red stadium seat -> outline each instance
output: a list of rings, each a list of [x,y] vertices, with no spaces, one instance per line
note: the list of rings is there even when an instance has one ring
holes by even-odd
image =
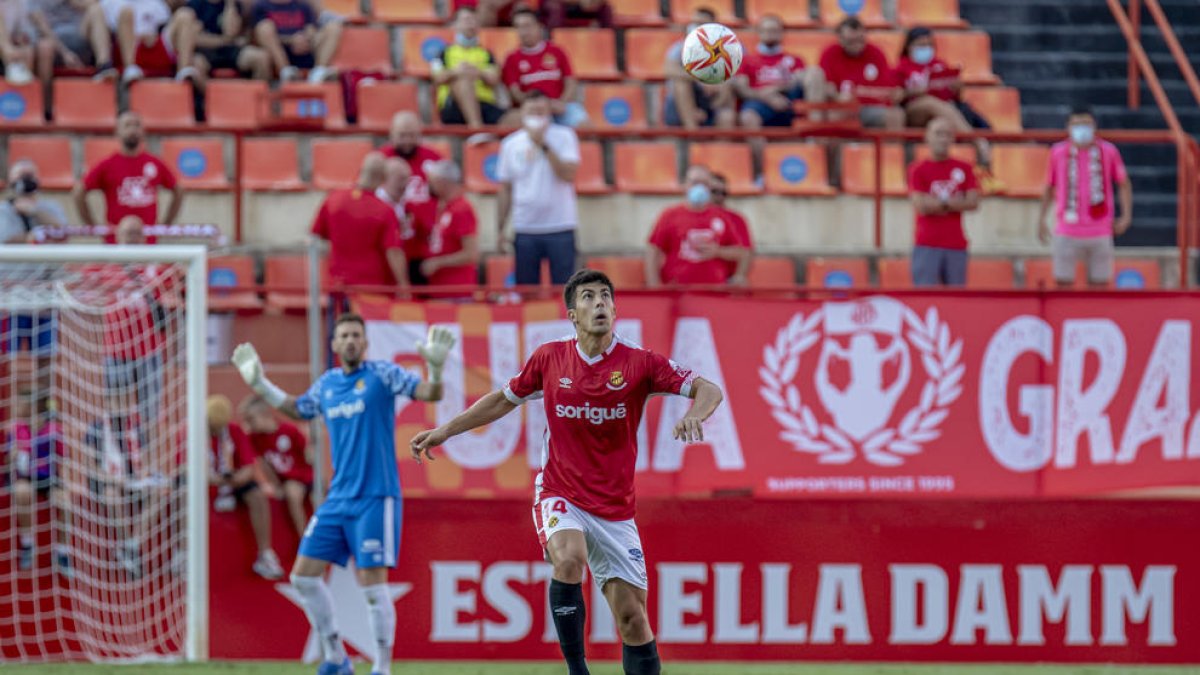
[[[264,106],[268,88],[267,82],[255,80],[223,79],[210,79],[207,85],[206,103],[207,107],[206,122],[209,126],[221,129],[237,129],[241,130],[254,129],[259,126],[259,109]]]
[[[1042,145],[1023,145],[997,144],[992,149],[992,167],[994,176],[1005,185],[1004,194],[1011,197],[1032,198],[1040,197],[1044,190],[1049,158],[1049,147]]]
[[[93,167],[102,160],[120,151],[120,143],[116,138],[109,136],[91,136],[84,138],[83,147],[84,176]]]
[[[552,39],[569,57],[574,76],[582,80],[620,80],[621,74],[617,67],[615,31],[605,29],[580,28],[564,28],[553,31]]]
[[[337,50],[330,64],[342,70],[357,70],[369,73],[379,73],[390,77],[394,72],[392,61],[389,32],[387,29],[362,26],[345,26]]]
[[[146,128],[152,130],[176,127],[187,127],[195,125],[195,119],[192,86],[188,83],[165,79],[146,79],[134,82],[129,86],[130,109],[140,115]]]
[[[821,196],[834,194],[834,190],[829,183],[825,146],[805,143],[771,143],[764,146],[763,165],[764,181],[767,192],[775,194]]]
[[[678,173],[677,146],[672,142],[667,143],[645,142],[625,142],[614,145],[614,171],[615,185],[618,191],[637,194],[678,195],[682,189]]]
[[[244,289],[257,286],[254,259],[246,254],[208,257],[208,286],[209,290],[208,307],[210,311],[219,312],[252,311],[259,310],[264,306],[256,291]],[[222,290],[237,286],[242,290]]]
[[[962,143],[958,143],[951,146],[950,153],[951,157],[968,163],[974,165],[977,160],[977,151],[974,145]],[[931,156],[928,146],[922,143],[916,146],[914,154],[914,163],[927,159]]]
[[[631,79],[657,81],[664,79],[664,68],[667,52],[674,43],[683,39],[681,34],[674,30],[642,29],[632,29],[625,32],[625,48],[626,70]]]
[[[669,13],[672,23],[683,25],[691,23],[694,10],[698,8],[705,8],[715,12],[717,22],[736,27],[740,25],[741,21],[736,15],[733,0],[669,0]]]
[[[439,24],[443,22],[437,14],[434,0],[371,0],[373,18],[377,20],[390,23],[409,24]]]
[[[866,28],[886,28],[892,25],[883,15],[882,0],[863,0],[859,2],[853,2],[849,0],[819,0],[819,11],[821,22],[828,27],[834,27],[848,16],[847,8],[861,5],[861,9],[854,13]]]
[[[869,33],[868,40],[883,52],[893,67],[898,63],[898,59],[905,39],[905,32],[896,30],[874,30]]]
[[[111,81],[95,82],[89,78],[55,78],[52,84],[55,123],[62,126],[84,127],[111,130],[115,124],[116,116],[116,93],[115,84]]]
[[[295,138],[283,137],[264,137],[243,139],[243,162],[241,184],[243,189],[258,191],[297,191],[307,189],[300,177],[297,142]]]
[[[706,166],[715,173],[724,174],[727,178],[729,194],[739,196],[757,194],[762,191],[755,185],[750,146],[743,142],[691,142],[689,146],[688,165],[698,164]]]
[[[354,185],[360,173],[363,160],[374,148],[371,141],[363,139],[321,139],[312,141],[311,146],[312,171],[311,180],[313,187],[320,190],[330,190],[348,188]]]
[[[1019,132],[1023,130],[1019,90],[1014,87],[967,87],[962,90],[962,99],[984,117],[997,132]]]
[[[786,52],[800,57],[807,66],[815,66],[819,64],[821,55],[827,47],[837,43],[837,39],[832,32],[826,31],[790,31],[785,33],[783,45]],[[748,43],[747,48],[753,48]]]
[[[490,142],[465,146],[463,159],[465,178],[465,184],[468,192],[481,193],[495,193],[498,189],[497,173],[499,166],[499,142]]]
[[[998,83],[999,79],[992,70],[991,45],[990,36],[984,31],[944,31],[935,33],[935,43],[938,56],[952,67],[961,68],[963,81],[968,84],[979,84],[990,85]]]
[[[365,130],[386,133],[390,126],[392,117],[399,111],[419,112],[417,85],[411,82],[373,81],[361,81],[356,88],[358,111],[357,126]]]
[[[581,159],[575,180],[575,186],[579,195],[601,195],[610,193],[611,189],[605,180],[603,150],[599,142],[593,141],[582,141],[579,146]]]
[[[1006,259],[992,259],[971,257],[968,261],[967,276],[967,286],[974,289],[989,290],[999,290],[1012,289],[1014,285],[1014,272],[1012,262]]]
[[[745,0],[745,8],[747,21],[755,25],[765,15],[772,14],[781,18],[787,28],[811,28],[816,24],[809,10],[808,2],[798,2],[794,0]]]
[[[360,0],[322,0],[322,8],[336,14],[353,23],[360,23],[366,20],[362,13]],[[415,5],[419,0],[405,0]],[[373,0],[377,2],[380,0]]]
[[[308,308],[308,299],[306,290],[308,286],[308,263],[306,255],[280,255],[266,257],[264,267],[264,286],[266,286],[266,307],[279,312],[306,312]],[[320,283],[323,290],[331,286],[327,256],[320,259]],[[323,307],[327,304],[327,296],[322,294],[321,303]]]
[[[589,126],[610,129],[620,129],[639,130],[648,128],[644,92],[640,85],[618,84],[592,84],[583,87],[583,103],[589,114]]]
[[[184,188],[203,190],[228,190],[231,186],[225,171],[224,141],[220,136],[190,137],[167,137],[162,140],[161,150],[162,158],[173,170]]]
[[[959,4],[958,0],[897,0],[897,15],[898,23],[905,27],[924,26],[932,28],[955,29],[961,29],[966,27],[968,23],[960,18]]]
[[[402,39],[403,43],[402,62],[403,71],[406,75],[421,78],[429,78],[431,73],[430,62],[438,56],[447,44],[451,44],[454,39],[453,30],[445,28],[408,27],[403,32]]]
[[[875,193],[875,161],[873,144],[852,143],[841,146],[841,189],[846,193],[873,197]],[[907,194],[907,189],[903,147],[896,144],[888,144],[883,147],[883,195],[888,196],[902,196]]]
[[[793,260],[787,257],[769,256],[756,256],[752,261],[748,276],[749,286],[753,288],[776,288],[793,286],[796,282],[796,269]]]
[[[67,135],[47,135],[13,134],[8,136],[7,155],[9,168],[17,161],[28,159],[37,164],[40,184],[45,190],[68,190],[74,187],[76,181],[72,161],[71,137]]]
[[[869,273],[866,258],[826,258],[816,257],[806,260],[806,285],[815,288],[830,288],[863,287],[867,286],[869,282]]]
[[[909,258],[879,258],[878,263],[879,286],[884,289],[904,289],[912,287],[911,266]]]
[[[40,82],[33,82],[22,85],[13,85],[0,80],[0,125],[7,127],[39,127],[45,125],[44,113],[43,88]]]
[[[645,287],[645,268],[644,259],[638,256],[594,256],[587,259],[587,268],[602,272],[607,275],[618,289],[639,289]]]
[[[614,15],[614,21],[617,26],[622,28],[639,27],[653,27],[662,26],[666,23],[661,13],[661,9],[658,0],[608,0]]]
[[[489,28],[481,28],[479,32],[479,44],[489,50],[498,65],[502,64],[508,55],[519,48],[519,41],[515,29],[508,27],[493,27]],[[574,54],[568,54],[573,58]]]
[[[280,91],[295,97],[284,100],[282,116],[289,119],[300,119],[323,118],[325,128],[332,129],[346,128],[346,124],[341,86],[339,82],[329,82],[318,84],[311,84],[304,82],[288,82],[281,86]]]
[[[1118,257],[1115,262],[1113,286],[1120,289],[1158,289],[1162,287],[1162,270],[1158,261],[1147,259],[1123,258]]]

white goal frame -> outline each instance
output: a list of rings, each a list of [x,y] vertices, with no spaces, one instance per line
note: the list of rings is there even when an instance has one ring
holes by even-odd
[[[184,657],[188,661],[207,661],[209,644],[208,511],[208,458],[206,414],[204,404],[207,394],[206,322],[207,318],[207,247],[199,245],[26,245],[0,246],[0,263],[112,263],[133,264],[172,263],[186,266],[185,293],[186,372],[187,422],[187,470],[185,608],[186,619]]]

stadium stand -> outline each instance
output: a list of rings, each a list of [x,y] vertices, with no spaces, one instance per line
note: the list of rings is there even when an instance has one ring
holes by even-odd
[[[129,89],[129,108],[141,115],[145,128],[150,131],[167,128],[189,127],[195,125],[195,120],[192,89],[190,84],[171,80],[147,79],[132,83]]]
[[[264,106],[269,86],[266,82],[251,80],[215,79],[208,82],[206,100],[206,121],[208,126],[222,129],[241,130],[258,128],[260,118],[259,109]]]
[[[255,258],[248,255],[225,255],[210,257],[208,262],[209,306],[210,311],[219,312],[256,312],[262,309],[265,304],[253,288],[257,286]]]
[[[769,193],[787,195],[827,196],[835,193],[834,187],[830,186],[825,146],[817,144],[799,143],[772,143],[765,146],[763,160],[764,168],[763,173],[765,188]]]
[[[330,190],[354,187],[364,157],[374,149],[371,141],[364,139],[344,139],[338,138],[313,140],[311,144],[312,164],[311,180],[313,187],[322,190]]]
[[[56,124],[64,126],[109,129],[115,124],[117,111],[115,85],[110,81],[95,81],[83,78],[57,78],[52,83],[52,95],[54,103],[54,120]]]
[[[355,70],[371,73],[379,73],[387,77],[393,76],[394,71],[392,60],[389,31],[382,28],[359,26],[348,26],[343,29],[342,37],[330,64],[342,70]]]
[[[664,25],[666,22],[662,15],[658,0],[608,0],[613,10],[615,24],[620,28],[641,27],[656,27]]]
[[[853,14],[869,29],[876,28],[890,28],[892,24],[884,15],[882,0],[864,0],[860,3],[847,3],[843,0],[819,0],[819,15],[822,23],[829,27],[834,27],[849,15],[845,8],[846,4],[861,5],[861,9]]]
[[[728,179],[729,194],[733,196],[742,196],[760,193],[760,189],[755,183],[750,147],[746,143],[726,142],[689,143],[688,165],[701,164],[726,175]]]
[[[594,127],[612,129],[642,130],[649,126],[646,109],[644,92],[641,86],[626,84],[590,84],[583,87],[583,103],[589,115],[589,124]]]
[[[161,155],[164,162],[174,170],[184,188],[194,190],[227,190],[231,188],[231,184],[227,176],[224,150],[225,142],[219,137],[208,136],[204,137],[176,137],[164,138],[161,144]]]
[[[44,102],[43,88],[40,83],[34,82],[21,85],[16,85],[6,82],[0,82],[0,122],[6,126],[19,127],[35,127],[44,124],[45,107]]]
[[[1020,93],[1015,87],[966,87],[962,92],[961,96],[963,100],[988,120],[994,130],[1000,132],[1019,132],[1023,130],[1021,115]]]
[[[469,193],[481,193],[488,194],[496,192],[498,188],[496,179],[498,166],[498,158],[499,142],[489,142],[479,144],[467,145],[464,149],[463,162],[466,188]]]
[[[423,27],[405,27],[403,34],[402,67],[405,74],[412,77],[427,79],[430,75],[430,63],[442,50],[445,46],[453,41],[454,37],[453,31],[447,28]]]
[[[371,0],[372,17],[377,20],[394,24],[435,24],[441,22],[433,0]]]
[[[791,0],[745,0],[746,19],[749,23],[756,24],[764,15],[773,14],[780,17],[787,28],[812,28],[817,25],[806,3],[798,3]]]
[[[664,56],[669,48],[683,38],[677,30],[642,28],[640,29],[631,29],[625,32],[625,70],[629,77],[636,80],[659,81],[663,79]]]
[[[1012,262],[1006,259],[995,259],[972,257],[968,260],[967,283],[968,288],[987,290],[994,290],[1013,289],[1015,281],[1014,269]]]
[[[867,196],[875,195],[875,152],[873,144],[851,143],[841,146],[841,188],[845,193]],[[886,144],[883,148],[882,156],[883,160],[883,193],[887,196],[903,196],[907,194],[907,182],[904,158],[904,148],[898,144]]]
[[[611,81],[621,79],[621,74],[617,66],[616,34],[613,30],[581,28],[564,28],[553,31],[552,41],[569,55],[574,76],[580,80],[603,81]]]
[[[968,25],[960,16],[959,4],[958,0],[896,0],[897,23],[904,27],[923,26],[932,28],[953,29],[962,29]]]
[[[407,110],[419,113],[418,96],[418,86],[411,82],[365,80],[359,82],[355,89],[357,101],[357,126],[362,130],[382,133],[386,133],[390,126],[391,120],[396,112]]]
[[[254,191],[296,191],[305,189],[305,183],[300,179],[298,145],[295,138],[281,137],[246,138],[243,147],[242,185],[247,189]]]
[[[619,191],[640,194],[674,195],[680,193],[679,168],[677,147],[674,143],[626,142],[614,146],[614,169],[615,185]]]
[[[742,23],[740,18],[735,14],[735,4],[733,0],[668,0],[669,14],[672,23],[679,25],[686,25],[690,23],[693,12],[698,8],[707,8],[714,12],[718,21],[732,27],[740,27]]]
[[[603,150],[600,144],[594,141],[580,141],[580,164],[576,174],[575,183],[576,192],[580,195],[601,195],[610,193],[611,189],[605,179],[603,161]]]
[[[1027,198],[1040,197],[1044,189],[1049,150],[1045,145],[1013,144],[994,146],[992,159],[994,175],[1005,185],[1005,195],[1013,197],[1023,197]]]
[[[645,263],[641,257],[629,256],[594,256],[588,258],[587,263],[589,267],[605,273],[618,287],[638,289],[645,287]]]
[[[326,129],[339,129],[347,126],[344,109],[344,102],[340,84],[336,82],[327,82],[319,84],[312,84],[304,82],[289,82],[282,84],[279,91],[284,97],[282,104],[282,117],[287,119],[308,120],[320,120]]]
[[[815,257],[806,259],[805,266],[805,277],[807,285],[816,288],[843,288],[855,286],[868,286],[870,277],[867,260],[862,258],[834,258]]]

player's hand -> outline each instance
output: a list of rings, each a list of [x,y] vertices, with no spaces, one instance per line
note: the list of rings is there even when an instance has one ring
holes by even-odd
[[[418,464],[422,464],[422,454],[431,461],[435,459],[431,453],[432,449],[445,443],[449,436],[439,428],[421,432],[412,438],[410,444],[410,448],[413,458]]]
[[[1114,225],[1114,231],[1117,236],[1124,234],[1131,226],[1131,217],[1127,215],[1119,218]]]
[[[1049,244],[1051,241],[1051,233],[1044,220],[1038,224],[1038,237],[1042,244]]]
[[[234,349],[231,360],[248,386],[253,387],[263,378],[263,372],[261,361],[253,345],[249,343],[241,343]]]
[[[425,341],[417,343],[416,350],[431,368],[440,369],[445,363],[449,352],[456,343],[455,337],[446,326],[431,326],[429,330]]]
[[[686,443],[699,442],[703,442],[703,431],[702,426],[703,420],[697,417],[686,415],[675,425],[673,432],[673,438],[680,440]]]

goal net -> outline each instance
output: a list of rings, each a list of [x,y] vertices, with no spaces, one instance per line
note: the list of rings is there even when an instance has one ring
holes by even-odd
[[[206,435],[203,430],[205,281],[204,247],[196,246],[0,246],[0,538],[0,661],[204,659],[207,615]]]

